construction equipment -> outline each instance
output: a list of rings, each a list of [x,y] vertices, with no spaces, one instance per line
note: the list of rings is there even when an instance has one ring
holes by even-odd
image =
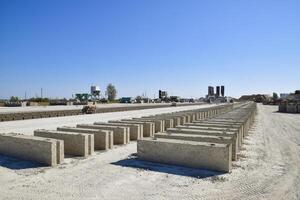
[[[86,105],[88,106],[84,106],[82,110],[82,113],[87,114],[92,114],[96,113],[96,106],[92,105]]]

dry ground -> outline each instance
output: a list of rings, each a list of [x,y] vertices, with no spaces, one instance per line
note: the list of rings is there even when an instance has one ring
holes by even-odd
[[[120,146],[108,152],[99,152],[87,159],[73,158],[66,159],[66,163],[55,168],[37,167],[34,164],[5,157],[0,157],[0,199],[223,199],[300,199],[300,115],[294,114],[284,114],[276,112],[277,108],[273,106],[266,106],[258,105],[258,114],[250,134],[246,139],[238,161],[234,163],[234,168],[230,174],[219,174],[209,171],[177,167],[139,161],[135,158],[136,146],[135,142],[125,146]],[[19,122],[19,126],[31,125],[33,129],[37,124],[29,120]],[[145,111],[131,111],[121,115],[129,117],[130,113],[137,114],[141,112],[152,112],[156,109]],[[106,113],[102,119],[115,118],[118,113],[112,114]],[[0,125],[0,132],[7,129],[8,121]],[[41,125],[46,126],[42,121],[38,121]],[[26,132],[31,128],[25,127]],[[15,127],[18,131],[22,127]],[[50,126],[55,124],[51,122]],[[13,126],[8,128],[12,130]]]

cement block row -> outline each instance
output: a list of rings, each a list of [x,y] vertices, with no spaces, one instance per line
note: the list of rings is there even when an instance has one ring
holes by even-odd
[[[58,127],[57,129],[58,131],[69,132],[78,133],[89,134],[93,134],[94,136],[94,140],[95,150],[108,150],[113,148],[113,141],[114,143],[113,136],[113,131],[109,130],[105,130],[89,129],[83,128],[69,127],[63,126],[65,127]]]
[[[129,128],[129,132],[130,140],[136,140],[142,138],[143,138],[143,125],[141,124],[135,124],[123,122],[110,121],[109,123],[101,122],[95,122],[94,125],[106,125],[118,127],[124,127]]]
[[[101,130],[108,130],[113,131],[113,143],[117,145],[120,145],[129,143],[130,139],[129,131],[129,127],[120,126],[102,125],[84,124],[79,124],[75,127],[80,128],[94,129]]]
[[[256,104],[247,104],[235,105],[235,108],[225,106],[220,110],[214,107],[213,108],[200,111],[189,112],[189,114],[181,113],[181,116],[189,115],[191,117],[185,119],[186,121],[176,127],[167,129],[166,133],[156,133],[153,140],[138,140],[138,155],[140,159],[142,159],[170,164],[174,164],[192,167],[201,166],[204,168],[213,170],[229,172],[231,169],[231,160],[237,160],[237,154],[248,131],[252,123],[253,123],[256,112]],[[188,152],[191,160],[183,158]],[[200,154],[202,159],[196,161],[191,158],[198,158]],[[223,156],[219,157],[215,156],[216,151],[217,153]],[[196,151],[194,148],[195,144],[197,146]],[[186,149],[181,149],[184,145]],[[195,151],[190,151],[191,147]],[[179,115],[177,112],[175,116]]]
[[[132,124],[139,124],[143,125],[143,137],[152,137],[154,135],[155,131],[155,123],[153,122],[149,122],[137,121],[130,119],[123,119],[120,121],[116,121],[116,122]],[[108,121],[111,122],[115,122],[113,121]]]
[[[210,108],[190,110],[171,113],[154,115],[150,116],[147,116],[139,118],[134,118],[131,120],[146,122],[153,122],[155,125],[155,133],[161,132],[165,132],[168,128],[171,128],[198,120],[214,116],[218,114],[227,112],[233,109],[233,104],[228,104],[230,105],[225,105],[210,107]]]
[[[26,137],[28,136],[18,136],[14,135],[12,139],[9,140],[11,145],[16,144],[21,141],[21,145],[13,150],[7,147],[7,151],[3,150],[7,142],[0,144],[0,149],[6,154],[40,162],[53,166],[62,162],[64,157],[64,153],[77,156],[84,156],[93,155],[94,149],[99,150],[107,150],[113,148],[113,144],[126,144],[131,140],[136,140],[141,139],[144,137],[153,137],[155,132],[163,132],[170,128],[195,121],[205,117],[210,117],[220,113],[226,112],[232,108],[232,106],[218,106],[208,109],[201,109],[146,117],[134,119],[124,119],[120,121],[110,121],[107,123],[97,122],[94,124],[78,124],[77,127],[58,127],[57,130],[35,130],[33,136]],[[39,141],[48,141],[47,145],[44,145],[46,149],[40,147]],[[200,138],[186,134],[185,138]],[[210,142],[214,139],[218,141],[217,137],[210,136]],[[227,142],[231,138],[223,137],[223,140]],[[42,156],[38,155],[40,150]]]
[[[214,143],[198,142],[186,140],[168,139],[161,138],[159,139],[147,139],[139,140],[137,144],[138,152],[138,157],[144,160],[162,163],[171,164],[189,167],[197,168],[201,168],[219,171],[230,172],[232,164],[231,154],[231,144],[220,144]]]
[[[64,158],[64,141],[60,140],[45,138],[30,136],[28,136],[12,133],[8,134],[0,134],[0,154],[1,154],[18,158],[32,161],[51,166],[55,166],[63,162]]]
[[[82,110],[76,109],[72,110],[68,110],[54,111],[41,111],[35,112],[37,111],[31,112],[12,113],[0,114],[0,121],[5,121],[24,120],[28,119],[45,118],[53,117],[66,116],[77,115],[82,114],[81,111]]]
[[[92,155],[94,152],[94,135],[92,134],[86,134],[67,132],[58,131],[52,130],[48,130],[40,129],[34,131],[34,136],[49,138],[59,139],[64,141],[64,150],[66,154],[70,154],[70,155],[87,157],[88,155]]]

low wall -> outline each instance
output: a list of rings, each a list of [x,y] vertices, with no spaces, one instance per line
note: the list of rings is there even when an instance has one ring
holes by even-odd
[[[50,138],[59,139],[64,141],[64,150],[66,154],[68,154],[76,156],[81,156],[86,157],[94,152],[94,139],[92,134],[83,134],[66,132],[58,131],[54,131],[39,129],[41,130],[35,130],[34,133],[35,136]]]
[[[136,121],[128,119],[123,119],[120,121],[108,121],[111,122],[128,123],[129,124],[139,124],[143,125],[143,137],[152,137],[154,135],[155,129],[155,124],[152,122],[144,122]]]
[[[230,172],[231,170],[232,154],[231,150],[232,148],[230,144],[220,144],[199,142],[189,141],[176,140],[172,139],[159,139],[155,140],[151,139],[145,139],[143,140],[138,140],[137,145],[137,152],[139,159],[161,163],[178,165],[183,166],[196,168],[200,168],[224,172]]]
[[[100,122],[95,122],[94,125],[105,125],[121,127],[127,127],[129,128],[130,140],[135,140],[139,139],[143,137],[142,134],[143,136],[143,129],[142,125],[138,124],[133,124],[119,123],[113,122],[115,123],[108,122],[110,123]]]
[[[157,133],[154,138],[161,138],[170,139],[185,140],[189,141],[206,142],[210,143],[227,144],[231,144],[232,146],[232,159],[233,161],[237,160],[237,157],[238,147],[236,144],[234,147],[232,137],[224,136],[217,136],[201,135],[189,134],[171,133],[165,134],[167,133]]]
[[[157,119],[141,118],[133,118],[133,120],[135,120],[143,122],[153,122],[155,125],[155,133],[160,132],[164,132],[165,128],[165,121],[161,119]]]
[[[100,125],[86,124],[78,124],[77,127],[80,128],[94,129],[101,130],[109,130],[113,131],[113,140],[114,144],[118,145],[118,144],[120,145],[129,143],[130,140],[129,129],[128,127],[120,127],[104,125]]]
[[[73,110],[69,110],[49,111],[38,111],[30,112],[10,113],[0,113],[0,122],[3,121],[11,121],[18,120],[33,119],[40,118],[57,117],[64,116],[79,115],[83,114],[81,110],[82,109],[71,109]],[[169,104],[163,104],[155,105],[156,104],[149,106],[138,106],[118,107],[98,108],[96,109],[96,113],[119,112],[124,111],[137,110],[158,108],[171,107],[171,105]],[[199,105],[203,105],[203,103],[192,103],[186,104],[182,103],[184,104],[177,104],[177,106],[184,106]]]
[[[61,140],[49,139],[31,136],[20,135],[10,133],[12,134],[0,134],[0,154],[6,155],[14,157],[21,159],[28,160],[32,161],[51,166],[55,166],[63,162],[64,156],[64,150],[63,152],[64,142]]]
[[[105,150],[112,149],[113,147],[113,131],[105,130],[88,129],[72,127],[68,127],[64,126],[65,127],[58,127],[57,129],[58,131],[69,132],[87,134],[93,134],[94,136],[94,140],[95,150]]]

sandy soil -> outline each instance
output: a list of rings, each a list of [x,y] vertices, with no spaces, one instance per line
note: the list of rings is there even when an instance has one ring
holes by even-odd
[[[239,161],[235,162],[233,170],[230,174],[219,174],[209,171],[177,167],[140,161],[135,156],[137,143],[133,142],[125,146],[120,146],[108,152],[98,152],[87,159],[73,158],[66,159],[66,163],[55,168],[43,167],[36,167],[34,164],[2,156],[0,160],[0,199],[223,199],[300,199],[300,115],[277,113],[277,108],[273,106],[265,106],[259,105],[257,118],[239,156]],[[6,129],[2,124],[0,131]]]

